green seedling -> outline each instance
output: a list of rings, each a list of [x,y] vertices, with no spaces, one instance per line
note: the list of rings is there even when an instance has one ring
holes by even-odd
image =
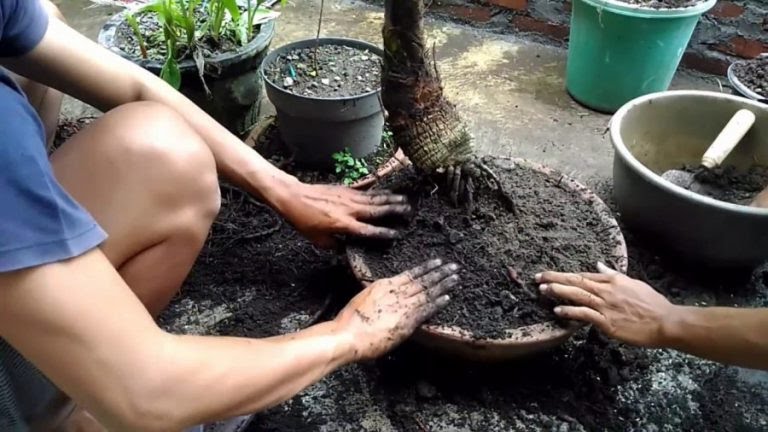
[[[335,172],[342,177],[342,181],[344,185],[350,185],[359,179],[369,174],[370,172],[366,163],[363,159],[354,158],[347,148],[343,151],[332,154],[332,157],[335,162]]]
[[[277,18],[280,14],[262,6],[265,0],[248,0],[242,3],[237,0],[154,0],[131,13],[126,14],[127,22],[138,41],[142,58],[148,58],[148,50],[146,42],[155,43],[161,38],[166,51],[160,77],[178,90],[181,84],[181,75],[178,62],[185,58],[194,58],[201,78],[203,79],[205,64],[205,54],[200,41],[211,40],[222,46],[226,40],[243,47],[254,38],[254,28]],[[154,34],[143,34],[136,18],[139,14],[151,14],[161,26],[161,35]],[[98,0],[99,3],[119,4],[123,2],[108,2]],[[281,4],[285,6],[287,0],[281,0]]]

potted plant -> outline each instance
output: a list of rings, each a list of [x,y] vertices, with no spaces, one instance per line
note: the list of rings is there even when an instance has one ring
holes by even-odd
[[[280,136],[293,153],[293,159],[299,164],[316,168],[332,169],[335,163],[333,155],[348,151],[348,156],[353,159],[363,158],[375,152],[380,144],[385,118],[380,98],[380,81],[382,50],[377,46],[359,40],[317,37],[288,44],[278,48],[269,54],[263,63],[262,72],[269,99],[275,105]]]
[[[262,82],[258,70],[267,52],[275,31],[274,20],[279,14],[266,7],[275,1],[267,3],[263,0],[155,0],[151,1],[93,0],[100,4],[106,3],[124,6],[124,10],[112,17],[102,28],[97,41],[104,46],[161,77],[192,100],[228,129],[239,136],[244,136],[257,121],[262,91]]]
[[[603,112],[612,113],[629,101],[643,95],[667,90],[698,22],[701,16],[715,5],[716,0],[573,0],[566,78],[567,90],[575,100],[589,107]]]

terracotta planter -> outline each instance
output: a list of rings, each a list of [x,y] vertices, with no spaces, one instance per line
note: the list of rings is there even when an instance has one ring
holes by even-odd
[[[422,325],[414,334],[414,340],[423,345],[443,352],[472,360],[487,361],[500,361],[528,355],[552,348],[565,342],[579,329],[585,325],[572,321],[563,327],[553,322],[546,322],[507,330],[505,339],[478,339],[465,330],[455,327],[435,325]],[[618,224],[609,208],[592,192],[580,183],[549,168],[521,159],[508,159],[515,165],[542,173],[557,180],[561,187],[570,191],[578,198],[589,203],[600,217],[606,229],[611,231],[616,244],[610,264],[615,265],[620,272],[627,272],[628,257],[626,244]],[[358,247],[348,247],[347,256],[354,274],[361,283],[366,285],[375,279],[366,261],[364,251]]]

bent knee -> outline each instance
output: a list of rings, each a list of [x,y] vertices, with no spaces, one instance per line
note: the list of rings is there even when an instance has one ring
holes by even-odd
[[[220,201],[218,181],[215,159],[207,144],[187,122],[175,111],[161,104],[150,102],[139,102],[124,105],[109,112],[105,117],[110,116],[109,123],[116,123],[114,144],[122,159],[138,170],[138,179],[142,178],[142,173],[153,173],[146,178],[153,182],[146,187],[158,194],[166,202],[193,205],[212,219],[218,212]]]

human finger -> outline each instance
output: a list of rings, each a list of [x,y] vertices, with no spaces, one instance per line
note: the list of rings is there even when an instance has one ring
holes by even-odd
[[[614,275],[620,274],[619,272],[609,267],[603,263],[598,261],[597,265],[597,269],[601,274],[613,276]]]
[[[570,273],[548,272],[535,275],[535,280],[539,283],[557,283],[581,288],[590,292],[595,293],[599,290],[599,282],[591,279],[590,274],[584,273],[580,274]]]
[[[599,309],[604,305],[604,301],[599,297],[590,292],[577,287],[555,283],[548,283],[540,285],[540,291],[544,294],[551,297],[553,296],[560,299],[595,309]]]
[[[406,204],[390,204],[386,205],[362,205],[353,211],[353,215],[359,218],[368,220],[382,218],[388,216],[394,216],[405,215],[411,212],[412,209],[410,205]]]
[[[411,282],[419,278],[430,271],[443,265],[443,259],[437,258],[425,262],[390,279],[396,285],[403,285]]]
[[[399,237],[399,231],[390,228],[380,227],[355,220],[353,220],[345,226],[342,226],[341,230],[353,235],[361,237],[385,239],[395,239]]]
[[[435,301],[440,298],[445,296],[457,286],[460,280],[459,275],[453,274],[442,280],[434,286],[428,287],[427,286],[426,293],[427,296],[430,301]]]
[[[561,318],[571,320],[581,321],[595,325],[601,329],[605,329],[607,326],[607,321],[604,315],[590,308],[581,306],[559,306],[554,309],[555,314]]]
[[[401,204],[405,204],[408,200],[405,195],[398,195],[386,190],[379,190],[375,191],[370,191],[362,193],[356,193],[353,198],[355,202],[363,204],[374,205]]]
[[[425,303],[420,307],[415,315],[417,320],[416,325],[417,326],[430,318],[445,307],[449,303],[451,299],[449,295],[443,295],[430,302]]]

